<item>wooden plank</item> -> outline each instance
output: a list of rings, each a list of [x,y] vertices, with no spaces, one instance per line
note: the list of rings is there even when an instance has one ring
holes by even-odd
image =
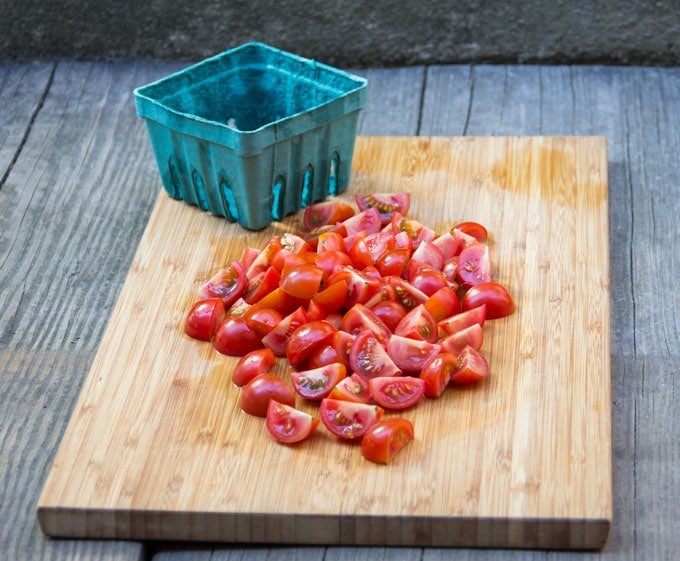
[[[11,129],[11,139],[5,141],[6,155],[16,151],[16,159],[0,192],[0,341],[0,370],[3,390],[0,394],[0,557],[4,559],[43,559],[136,560],[144,557],[141,544],[88,541],[70,542],[47,540],[40,532],[34,510],[39,491],[100,340],[156,195],[155,172],[142,125],[136,117],[131,101],[131,88],[164,72],[162,65],[58,63],[49,87],[45,92],[52,65],[3,66],[2,106],[10,108],[12,116],[3,110],[1,118]],[[34,118],[27,135],[23,128]]]
[[[352,191],[409,190],[413,195],[412,215],[440,230],[450,226],[452,217],[475,216],[496,232],[494,251],[499,278],[515,288],[520,313],[493,326],[485,347],[498,374],[476,392],[452,393],[413,412],[416,427],[428,427],[398,462],[386,469],[364,463],[357,451],[336,444],[322,433],[298,451],[282,447],[262,437],[260,422],[239,414],[236,391],[224,373],[235,360],[222,358],[209,347],[179,335],[187,305],[199,284],[227,257],[240,255],[243,247],[260,245],[275,229],[253,234],[161,195],[39,502],[40,525],[50,535],[131,538],[388,545],[464,545],[584,548],[600,547],[606,537],[611,516],[606,151],[601,138],[470,139],[360,138],[357,150]],[[414,494],[397,496],[387,490],[407,479]],[[545,235],[554,228],[567,235]],[[300,484],[283,486],[279,478]]]

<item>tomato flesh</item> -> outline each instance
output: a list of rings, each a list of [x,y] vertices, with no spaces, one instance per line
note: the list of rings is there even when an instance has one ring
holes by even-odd
[[[424,395],[425,383],[424,379],[407,376],[391,376],[387,377],[377,377],[369,380],[369,390],[372,397],[376,403],[385,409],[394,410],[402,410],[415,406]]]
[[[380,464],[387,464],[391,462],[395,455],[412,441],[414,440],[414,428],[412,423],[408,419],[398,418],[391,418],[381,420],[372,426],[366,433],[362,439],[361,444],[361,449],[363,457],[372,462]]]
[[[291,376],[295,390],[301,397],[311,400],[320,400],[328,396],[339,381],[345,378],[347,373],[345,365],[341,363],[333,363],[329,365],[302,371],[295,371],[291,372]]]
[[[297,409],[289,405],[278,402],[274,399],[270,399],[266,415],[266,427],[270,434],[279,442],[287,444],[293,444],[303,441],[311,435],[319,424],[319,419],[307,413]]]
[[[320,402],[320,418],[325,427],[334,435],[345,440],[354,440],[361,439],[370,428],[383,417],[384,411],[381,407],[369,404],[325,398]]]
[[[217,272],[207,283],[203,285],[199,291],[199,297],[203,299],[217,297],[222,298],[226,309],[246,292],[247,282],[246,272],[242,264],[237,261],[232,261],[229,266]]]
[[[465,347],[458,356],[456,369],[451,373],[451,381],[458,384],[468,384],[476,382],[486,377],[489,373],[489,366],[484,356],[472,347]]]
[[[295,367],[302,363],[317,349],[330,344],[332,342],[334,334],[337,330],[328,322],[322,320],[304,323],[295,329],[290,335],[286,344],[286,356],[291,365]]]
[[[394,362],[388,353],[382,346],[377,338],[369,331],[366,330],[359,333],[356,337],[352,345],[349,356],[349,363],[352,371],[367,379],[379,376],[395,376],[401,373],[400,369]]]

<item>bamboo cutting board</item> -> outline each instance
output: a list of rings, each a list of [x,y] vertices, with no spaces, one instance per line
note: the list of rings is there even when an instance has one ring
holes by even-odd
[[[448,390],[441,399],[424,401],[404,414],[414,422],[417,437],[388,467],[365,462],[356,446],[341,444],[321,427],[309,441],[292,448],[271,440],[262,421],[239,412],[238,389],[229,382],[235,360],[220,355],[207,344],[191,340],[182,333],[182,323],[200,285],[226,261],[239,257],[246,246],[260,247],[268,237],[298,224],[296,216],[256,234],[160,195],[39,500],[38,519],[45,534],[66,537],[289,543],[599,549],[607,538],[612,516],[607,163],[606,140],[596,137],[425,138],[361,137],[357,141],[351,184],[342,199],[351,200],[355,192],[410,191],[412,198],[411,216],[442,232],[461,220],[481,221],[492,232],[491,250],[494,275],[511,289],[518,306],[514,316],[486,323],[483,351],[491,366],[490,377],[473,387]]]

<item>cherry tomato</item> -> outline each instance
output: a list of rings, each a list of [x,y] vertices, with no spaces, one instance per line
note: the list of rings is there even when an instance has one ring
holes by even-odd
[[[345,440],[360,440],[368,430],[372,426],[382,418],[384,411],[381,407],[374,405],[326,398],[321,401],[320,408],[320,418],[325,427],[334,435]]]
[[[289,406],[295,406],[295,394],[292,388],[281,378],[271,373],[265,373],[259,375],[254,378],[243,387],[240,397],[240,406],[243,411],[253,416],[266,417],[269,401],[272,399]]]
[[[225,314],[225,308],[222,298],[209,298],[195,303],[187,316],[184,325],[184,332],[192,338],[207,341],[211,340],[218,326],[224,318]]]
[[[337,383],[330,393],[328,397],[335,399],[364,403],[370,403],[372,399],[369,390],[368,382],[358,374],[354,373],[342,379]]]
[[[229,266],[217,272],[199,291],[199,297],[202,299],[217,297],[222,298],[226,309],[246,292],[247,282],[246,272],[240,262],[236,261],[232,261]]]
[[[333,272],[344,266],[352,266],[352,261],[349,255],[343,251],[337,250],[326,250],[315,255],[314,262],[323,272],[323,279],[325,280],[329,278]]]
[[[467,310],[484,305],[486,306],[486,319],[496,319],[505,317],[512,314],[515,309],[515,304],[512,297],[506,288],[502,284],[492,281],[478,284],[467,290],[462,300],[462,310]]]
[[[338,362],[345,363],[332,344],[330,344],[316,349],[311,353],[305,364],[307,368],[316,368]]]
[[[434,356],[425,363],[420,373],[420,378],[425,381],[424,395],[429,398],[437,398],[441,396],[445,390],[451,378],[452,373],[457,367],[457,355],[447,352],[443,352]]]
[[[328,365],[302,371],[292,371],[291,376],[294,388],[301,397],[311,400],[318,400],[328,397],[335,385],[348,375],[344,364],[336,362]]]
[[[293,444],[303,441],[311,435],[319,424],[319,419],[313,417],[309,414],[293,407],[279,402],[274,399],[270,399],[266,415],[266,427],[270,434],[279,442],[286,444]]]
[[[251,308],[244,313],[243,316],[251,327],[260,338],[265,337],[283,318],[282,314],[278,311],[270,308]]]
[[[256,275],[248,281],[247,288],[243,296],[244,299],[247,303],[252,304],[260,300],[279,286],[280,276],[279,272],[273,267],[270,266],[264,271]]]
[[[265,348],[263,349],[257,349],[246,354],[240,358],[235,367],[232,376],[232,380],[235,385],[241,387],[245,385],[258,375],[268,372],[276,365],[276,357],[270,349]]]
[[[416,274],[409,281],[413,287],[421,291],[429,297],[442,288],[449,287],[449,283],[445,275],[441,271],[428,266],[420,267]]]
[[[440,322],[451,316],[460,312],[460,301],[457,292],[449,285],[438,290],[428,298],[424,305],[428,310],[436,322]]]
[[[388,377],[377,377],[369,379],[369,392],[376,403],[385,409],[394,410],[403,410],[414,406],[420,401],[424,394],[425,380],[409,376],[390,376]]]
[[[341,201],[323,201],[306,207],[303,212],[302,222],[305,230],[312,231],[321,227],[329,225],[334,225],[347,219],[355,215],[355,211],[351,206]]]
[[[427,361],[433,356],[437,354],[441,351],[441,345],[437,343],[432,343],[425,341],[412,339],[392,334],[385,349],[397,367],[402,370],[408,372],[419,372]]]
[[[233,316],[228,316],[218,327],[215,333],[213,344],[216,350],[222,354],[233,356],[242,356],[247,353],[262,347],[262,343],[260,338],[243,317]]]
[[[352,345],[349,357],[349,363],[352,371],[367,379],[378,376],[395,376],[401,374],[400,369],[386,351],[375,336],[369,330],[364,330],[357,335]]]
[[[433,242],[423,241],[417,247],[410,258],[424,264],[436,270],[440,270],[443,267],[444,261],[442,253],[439,249]]]
[[[354,268],[360,270],[374,265],[374,261],[363,238],[357,237],[352,244],[348,253]]]
[[[385,300],[377,303],[370,308],[377,317],[382,320],[385,325],[393,332],[398,324],[407,313],[403,306],[395,301]]]
[[[318,292],[323,276],[323,270],[315,265],[309,264],[305,264],[289,269],[284,269],[282,273],[280,286],[283,291],[292,296],[297,298],[309,300]]]
[[[286,347],[291,334],[299,327],[309,321],[308,315],[304,309],[300,307],[285,317],[261,340],[263,345],[271,349],[277,357],[282,357],[286,356]]]
[[[341,325],[343,331],[355,335],[361,332],[367,331],[371,333],[383,344],[387,341],[390,335],[390,330],[374,312],[362,304],[357,303],[353,306],[344,314]]]
[[[403,275],[409,262],[410,250],[401,248],[399,249],[395,248],[386,252],[377,260],[376,265],[377,268],[383,276],[395,276],[399,277]]]
[[[412,423],[408,419],[398,418],[390,418],[381,420],[372,426],[366,433],[362,439],[361,444],[361,449],[363,457],[372,462],[380,464],[387,464],[391,462],[395,455],[414,439],[414,428]]]
[[[463,243],[460,239],[453,236],[449,231],[435,238],[432,243],[441,251],[444,263],[460,253]]]
[[[428,297],[425,293],[414,287],[404,279],[395,276],[391,276],[387,278],[388,284],[393,287],[396,293],[398,301],[408,310],[409,310],[420,304],[423,304],[427,301]]]
[[[396,244],[395,236],[394,232],[387,230],[383,230],[369,235],[365,238],[364,243],[373,261],[376,262],[388,252],[394,249]]]
[[[334,231],[332,232],[322,233],[319,237],[317,248],[317,254],[321,254],[332,251],[346,252],[346,246],[343,237],[345,237]]]
[[[469,287],[483,282],[487,282],[491,280],[491,269],[488,245],[475,242],[464,248],[459,255],[457,273],[460,280],[463,285]]]
[[[394,330],[394,334],[405,337],[427,341],[434,344],[438,338],[438,326],[434,319],[424,304],[420,304],[407,313],[401,320]]]
[[[321,307],[326,314],[340,310],[344,305],[346,301],[348,293],[348,287],[347,283],[344,279],[340,279],[339,281],[327,286],[316,294],[312,300]]]
[[[369,208],[343,221],[342,224],[346,227],[347,236],[364,232],[367,234],[375,233],[379,231],[382,225],[380,213],[376,208]]]
[[[363,195],[355,194],[355,201],[360,210],[365,210],[374,206],[379,212],[383,223],[388,223],[395,212],[403,215],[407,213],[410,207],[410,194],[405,192],[398,193],[378,193]]]
[[[486,304],[481,305],[463,312],[459,312],[449,316],[439,321],[438,325],[443,332],[450,335],[467,327],[476,323],[483,327],[486,317]]]
[[[298,327],[291,333],[286,345],[286,356],[291,365],[295,367],[304,361],[317,349],[332,343],[334,334],[337,330],[329,323],[325,321],[313,321],[303,324]]]
[[[453,228],[467,235],[475,238],[479,242],[483,243],[487,241],[488,237],[488,232],[486,228],[482,225],[476,222],[470,221],[467,221],[456,224]]]
[[[475,323],[446,337],[439,342],[445,351],[458,355],[464,347],[469,346],[478,350],[481,348],[483,341],[483,331],[480,325]]]
[[[350,364],[350,352],[355,340],[355,336],[340,329],[334,334],[333,342],[333,346],[342,362],[348,367]]]
[[[488,363],[482,354],[478,351],[471,347],[465,347],[458,356],[456,369],[451,373],[451,381],[458,384],[467,384],[475,382],[485,377],[489,374],[489,367]]]
[[[306,300],[295,297],[287,293],[279,286],[279,287],[275,289],[266,295],[260,300],[252,305],[252,310],[263,308],[273,309],[285,316],[289,314],[298,308],[306,304]]]

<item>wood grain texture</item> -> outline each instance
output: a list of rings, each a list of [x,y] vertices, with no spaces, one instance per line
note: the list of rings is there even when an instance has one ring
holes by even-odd
[[[40,500],[39,517],[44,532],[56,536],[287,543],[582,548],[602,547],[611,519],[611,484],[606,143],[602,138],[425,138],[363,137],[358,140],[351,192],[411,191],[413,216],[444,232],[456,221],[475,216],[495,233],[493,253],[497,278],[513,288],[520,312],[487,328],[485,347],[494,376],[470,391],[453,392],[410,413],[417,428],[417,441],[388,469],[365,462],[354,447],[340,445],[323,432],[300,448],[284,448],[265,436],[261,421],[242,414],[228,373],[236,360],[220,356],[211,347],[182,336],[183,319],[193,294],[215,269],[248,246],[258,246],[281,227],[254,234],[160,195]],[[393,493],[406,484],[409,494]]]

